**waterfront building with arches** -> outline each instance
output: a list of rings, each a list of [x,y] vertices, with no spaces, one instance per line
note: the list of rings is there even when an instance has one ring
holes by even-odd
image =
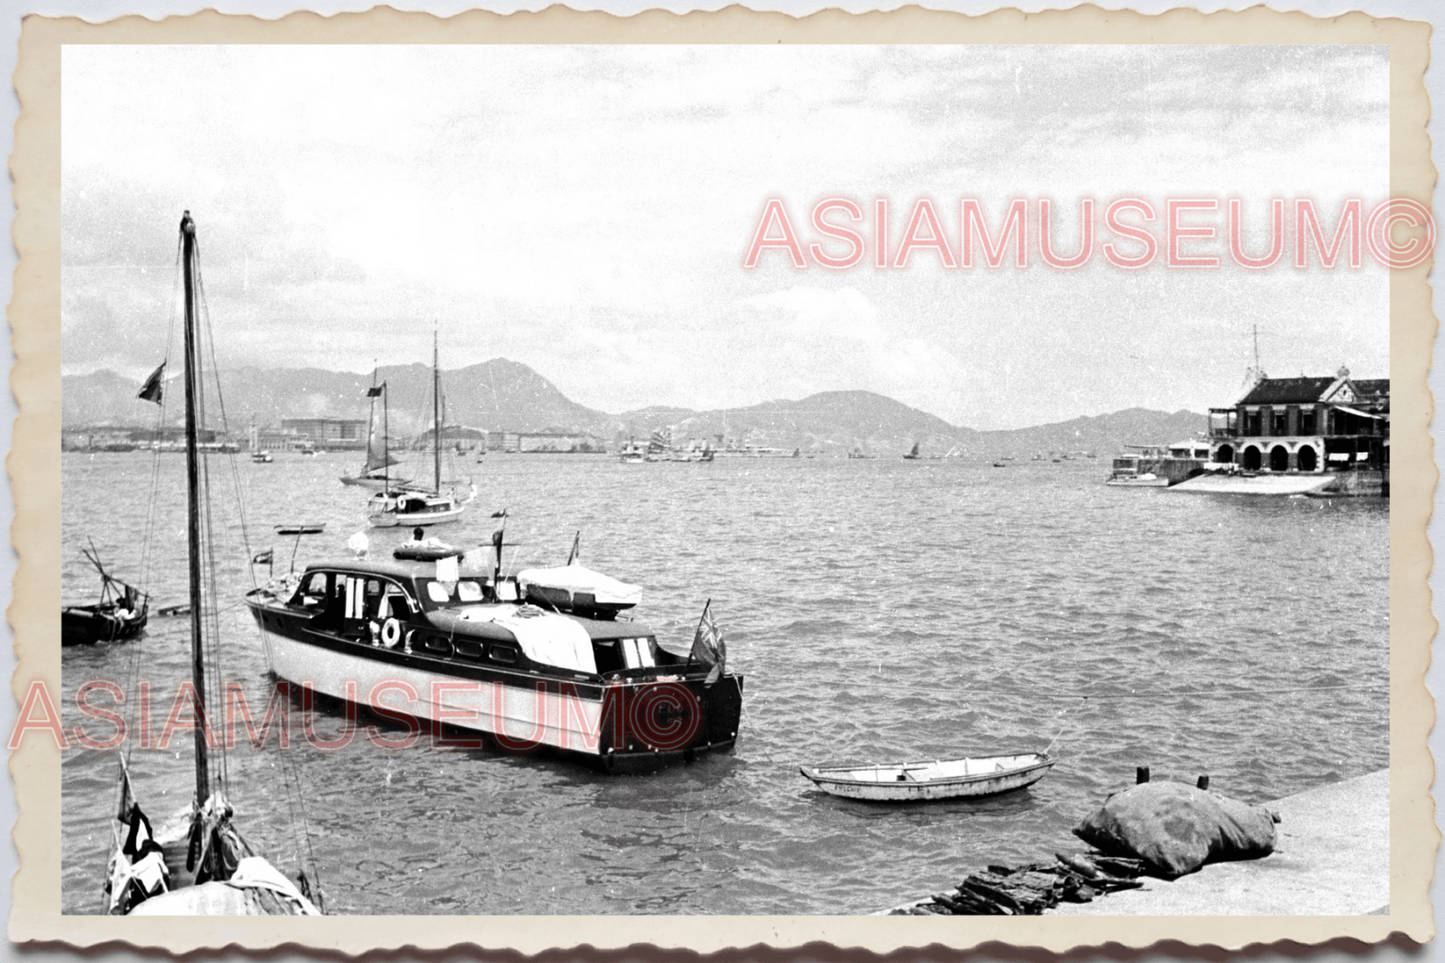
[[[1342,366],[1334,377],[1260,378],[1233,407],[1210,409],[1210,461],[1243,473],[1298,473],[1353,472],[1375,474],[1387,485],[1389,458],[1389,379],[1351,379],[1348,368]]]

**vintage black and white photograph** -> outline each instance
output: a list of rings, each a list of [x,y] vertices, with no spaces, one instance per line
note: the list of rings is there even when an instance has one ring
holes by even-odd
[[[1427,208],[1391,194],[1388,45],[321,46],[72,44],[63,48],[61,110],[61,681],[61,904],[64,914],[947,916],[1357,916],[1390,912],[1390,279],[1429,257],[1435,229]]]

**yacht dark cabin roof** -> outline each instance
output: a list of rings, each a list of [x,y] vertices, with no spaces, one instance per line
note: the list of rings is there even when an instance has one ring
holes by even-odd
[[[350,559],[340,558],[311,563],[306,566],[307,571],[318,569],[335,571],[335,570],[406,578],[413,577],[434,577],[436,570],[435,562],[396,560],[380,557],[359,559]],[[461,572],[462,577],[471,578],[485,578],[489,573],[483,572]]]

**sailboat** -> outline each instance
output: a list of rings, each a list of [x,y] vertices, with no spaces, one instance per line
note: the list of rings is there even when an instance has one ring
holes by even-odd
[[[454,490],[443,493],[441,479],[442,421],[440,407],[440,384],[438,350],[434,334],[433,383],[433,443],[434,467],[433,488],[427,489],[403,483],[386,483],[384,488],[372,496],[368,504],[368,521],[373,527],[426,526],[454,521],[460,518],[466,506],[476,495],[475,487],[463,498]],[[389,467],[384,465],[383,472],[389,471]]]
[[[644,458],[646,462],[651,462],[667,460],[666,456],[671,444],[671,429],[656,428],[652,432]]]
[[[391,457],[387,436],[386,413],[386,382],[377,383],[377,369],[373,369],[373,385],[366,391],[370,402],[367,440],[366,459],[359,473],[352,476],[341,476],[342,484],[367,488],[376,491],[381,491],[394,484],[399,486],[407,484],[409,480],[398,477],[394,479],[389,477],[389,469],[399,463]],[[383,419],[379,426],[375,416],[378,396],[383,400]]]
[[[211,646],[202,638],[207,615],[214,615],[214,599],[208,611],[203,609],[201,532],[209,516],[202,504],[201,458],[198,440],[199,350],[196,328],[199,259],[194,222],[186,210],[180,224],[185,304],[184,341],[185,433],[188,504],[188,548],[192,668],[195,713],[199,724],[194,737],[195,795],[188,812],[158,834],[132,791],[129,771],[122,758],[120,797],[114,832],[114,848],[104,887],[106,911],[114,915],[320,915],[320,911],[303,891],[251,848],[232,823],[234,812],[224,793],[225,764],[210,762],[206,740],[206,655]],[[159,403],[159,391],[152,396],[143,387],[141,397]]]
[[[921,443],[915,442],[910,451],[902,456],[906,460],[918,460],[920,456]]]

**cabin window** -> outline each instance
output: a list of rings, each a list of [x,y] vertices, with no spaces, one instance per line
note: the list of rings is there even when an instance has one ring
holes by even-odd
[[[383,586],[382,594],[376,610],[376,619],[383,620],[393,617],[404,621],[410,618],[413,614],[411,602],[404,590],[394,583],[386,582]]]
[[[652,640],[647,638],[626,638],[621,640],[621,645],[624,663],[627,668],[644,668],[656,665],[656,660],[652,647]]]
[[[328,596],[327,582],[328,576],[323,572],[314,572],[307,577],[299,588],[296,596],[293,601],[308,608],[322,608]]]
[[[446,657],[450,657],[454,652],[451,642],[445,638],[432,635],[425,635],[420,641],[420,647],[426,651]]]
[[[438,605],[447,605],[453,602],[470,603],[482,602],[485,598],[485,589],[483,583],[475,579],[463,579],[456,581],[443,581],[433,580],[425,582],[428,601]]]
[[[516,650],[509,646],[501,645],[491,645],[488,650],[489,657],[494,661],[506,664],[514,664],[517,660],[517,654]]]
[[[496,597],[498,601],[505,602],[514,602],[519,600],[518,584],[513,580],[509,579],[498,582],[496,586]]]
[[[599,673],[605,673],[622,669],[623,665],[621,648],[617,640],[613,639],[597,640],[594,646],[594,659]]]

